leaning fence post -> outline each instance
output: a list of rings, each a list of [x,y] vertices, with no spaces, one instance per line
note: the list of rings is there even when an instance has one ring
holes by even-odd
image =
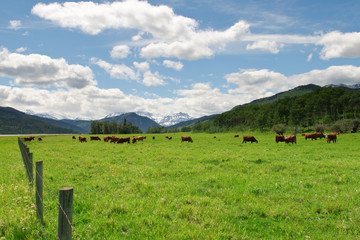
[[[33,186],[34,181],[33,170],[33,155],[32,151],[31,154],[29,151],[29,170],[31,182],[31,186]]]
[[[36,206],[40,221],[41,225],[43,222],[43,161],[36,161],[36,189],[35,193],[36,197]]]
[[[63,240],[72,239],[72,221],[73,199],[73,188],[71,187],[64,187],[59,190],[59,205],[58,226],[58,235],[59,239]]]

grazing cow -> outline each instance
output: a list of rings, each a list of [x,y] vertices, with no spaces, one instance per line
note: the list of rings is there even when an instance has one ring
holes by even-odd
[[[181,142],[186,141],[187,141],[192,143],[193,141],[191,137],[189,136],[182,136],[181,138]]]
[[[119,137],[113,136],[112,136],[110,140],[110,143],[115,143],[119,141]]]
[[[134,137],[132,139],[132,143],[136,143],[137,139],[138,138]]]
[[[153,136],[152,139],[155,140],[155,136]]]
[[[72,136],[72,139],[76,139],[76,137],[74,136]]]
[[[308,140],[306,139],[311,138],[311,140],[315,140],[313,139],[317,140],[317,138],[321,138],[319,139],[325,138],[324,134],[320,132],[315,132],[317,133],[313,133],[305,134],[305,140]]]
[[[79,142],[83,143],[81,142],[87,142],[87,141],[86,137],[82,136],[79,136]]]
[[[275,141],[276,143],[281,142],[285,142],[285,136],[283,135],[276,135],[275,137]]]
[[[90,136],[90,140],[93,141],[94,140],[101,141],[101,139],[97,136]]]
[[[170,137],[166,136],[164,137],[168,139]]]
[[[138,141],[142,141],[147,138],[143,136],[138,136],[137,139]]]
[[[119,143],[124,143],[125,142],[130,143],[130,137],[121,137],[123,138],[118,138],[120,139],[116,142]]]
[[[285,142],[286,143],[287,143],[291,142],[292,144],[295,143],[296,145],[296,135],[291,135],[287,136],[284,136]]]
[[[334,143],[338,142],[337,141],[337,137],[338,133],[332,133],[325,135],[326,137],[327,143],[331,143],[331,141]]]
[[[172,135],[171,137],[168,137],[168,140],[171,140],[172,139]]]
[[[24,141],[31,141],[35,139],[35,137],[33,136],[29,136],[31,137],[26,137],[25,136]]]
[[[216,138],[216,136],[212,137],[215,138]]]
[[[44,140],[40,137],[38,137],[38,141],[41,141]]]
[[[234,136],[235,138],[240,136],[238,134]]]
[[[107,136],[104,136],[104,138],[103,136],[104,142],[108,142],[110,140],[108,139],[112,137]]]
[[[254,138],[256,137],[250,136],[243,136],[243,142],[241,143],[251,142],[251,143],[255,142],[258,143],[258,141]]]

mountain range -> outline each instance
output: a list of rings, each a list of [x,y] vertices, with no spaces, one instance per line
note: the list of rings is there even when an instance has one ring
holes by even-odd
[[[85,134],[89,132],[92,120],[70,119],[59,119],[51,114],[45,113],[37,114],[29,110],[25,113],[9,107],[0,107],[0,134],[20,134],[43,133],[80,133]],[[97,121],[105,121],[121,123],[125,121],[129,122],[138,127],[144,132],[149,128],[153,126],[171,128],[177,128],[191,125],[214,118],[219,114],[216,114],[195,119],[184,113],[177,113],[168,115],[164,114],[160,115],[155,115],[145,112],[118,113],[112,113]],[[280,99],[287,97],[294,97],[303,95],[322,87],[312,84],[300,86],[290,90],[276,94],[274,96],[258,99],[248,103],[236,106],[232,109],[254,104],[268,104],[273,103]],[[360,85],[348,86],[341,84],[339,85],[333,85],[330,87],[342,87],[349,91],[360,90]]]

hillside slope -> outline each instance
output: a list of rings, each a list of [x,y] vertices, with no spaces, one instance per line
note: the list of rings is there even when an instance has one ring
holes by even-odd
[[[39,117],[29,115],[12,108],[8,107],[0,107],[0,134],[26,134],[45,133],[49,134],[56,133],[76,133],[77,131],[63,127],[60,127],[45,121]]]

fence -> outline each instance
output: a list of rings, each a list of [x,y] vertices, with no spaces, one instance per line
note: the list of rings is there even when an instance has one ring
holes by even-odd
[[[72,232],[74,232],[77,239],[80,239],[76,233],[72,224],[73,198],[73,187],[64,187],[59,190],[58,207],[59,205],[58,218],[58,226],[57,237],[59,240],[63,240],[72,239]],[[57,199],[48,186],[44,184],[43,173],[43,161],[37,161],[35,171],[36,172],[35,191],[36,206],[37,212],[41,226],[43,227],[44,223],[43,218],[43,213],[45,208],[43,198],[43,186],[45,185],[47,189],[54,198]],[[31,189],[34,185],[33,166],[33,154],[27,146],[22,140],[21,138],[18,138],[18,142],[21,154],[24,164]],[[55,231],[56,230],[48,214],[47,215]],[[45,231],[43,230],[45,239],[46,238]]]

